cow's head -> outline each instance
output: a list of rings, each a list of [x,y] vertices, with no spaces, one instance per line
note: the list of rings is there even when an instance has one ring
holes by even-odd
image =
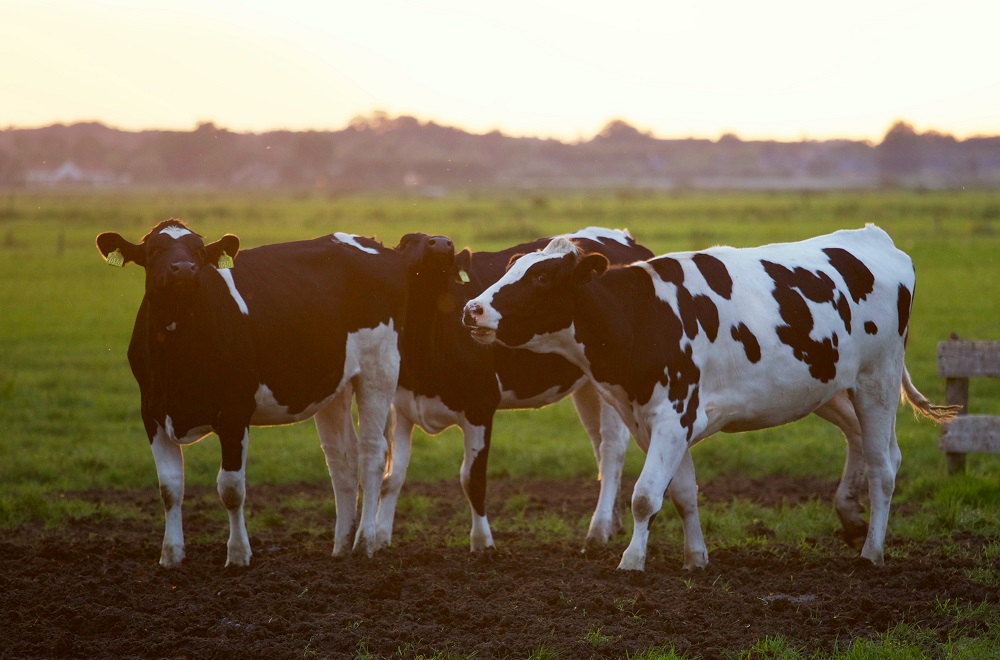
[[[513,257],[504,276],[480,295],[466,303],[462,320],[478,341],[488,344],[495,341],[510,347],[524,346],[534,338],[569,328],[573,322],[574,288],[587,283],[596,275],[602,274],[608,267],[607,257],[597,253],[582,255],[571,241],[565,238],[555,238],[541,251]]]
[[[395,249],[403,256],[409,275],[413,277],[432,278],[453,277],[453,272],[455,255],[453,242],[450,238],[443,236],[431,236],[421,233],[411,233],[403,236]]]
[[[98,249],[109,264],[121,266],[131,262],[143,267],[146,273],[146,295],[154,298],[166,295],[181,295],[196,288],[198,284],[198,275],[204,267],[219,267],[221,257],[226,267],[226,256],[231,260],[239,251],[239,240],[236,236],[228,234],[214,243],[206,245],[200,236],[189,229],[180,220],[172,219],[160,223],[144,236],[139,244],[133,244],[117,233],[109,232],[100,234],[96,240]]]

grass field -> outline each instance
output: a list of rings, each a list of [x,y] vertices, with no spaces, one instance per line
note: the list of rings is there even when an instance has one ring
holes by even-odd
[[[124,355],[143,284],[139,268],[107,268],[93,245],[97,232],[113,229],[138,240],[152,224],[168,216],[182,217],[210,240],[225,232],[238,233],[245,247],[341,231],[372,235],[393,246],[406,231],[440,232],[476,249],[498,249],[520,241],[594,224],[626,228],[657,253],[725,244],[740,246],[791,240],[873,221],[888,231],[915,262],[918,281],[907,361],[917,386],[934,399],[943,400],[943,383],[935,374],[935,344],[952,332],[969,339],[1000,338],[1000,199],[988,192],[806,195],[768,194],[465,197],[452,199],[281,197],[202,194],[35,195],[11,194],[0,201],[0,415],[0,483],[5,484],[3,519],[9,524],[30,515],[9,504],[11,495],[93,488],[147,486],[155,477],[137,413],[138,394]],[[773,473],[837,476],[844,449],[833,426],[807,419],[797,425],[736,437],[713,439],[696,448],[700,478],[735,470],[757,475]],[[491,459],[491,472],[519,476],[567,476],[593,473],[592,457],[568,403],[543,410],[499,415]],[[249,465],[250,482],[326,479],[325,469],[311,424],[255,431]],[[944,467],[935,445],[937,430],[901,409],[898,430],[904,454],[901,496],[935,491]],[[455,475],[460,458],[459,437],[451,431],[433,439],[417,437],[410,479],[439,479]],[[206,441],[186,451],[189,482],[213,481],[218,459],[216,442]],[[1000,412],[997,383],[972,381],[974,413]],[[974,456],[969,459],[969,479],[998,484],[998,456]],[[636,474],[642,459],[633,451],[627,469]]]
[[[239,234],[244,247],[341,231],[374,236],[390,246],[409,230],[450,235],[457,245],[487,250],[590,225],[624,227],[656,253],[702,248],[717,244],[740,246],[792,240],[872,222],[884,228],[914,260],[918,279],[906,362],[916,385],[933,400],[944,401],[944,383],[935,374],[935,344],[953,332],[966,339],[1000,339],[1000,196],[990,192],[961,191],[944,193],[730,194],[550,194],[472,195],[441,199],[157,193],[46,194],[6,193],[0,203],[0,528],[39,520],[54,526],[75,515],[94,512],[95,505],[74,497],[76,490],[155,487],[156,475],[138,414],[138,392],[124,356],[142,289],[142,270],[108,268],[93,245],[97,233],[113,229],[136,241],[159,219],[181,217],[209,240],[228,232]],[[938,430],[900,407],[898,433],[903,459],[894,502],[910,503],[921,516],[890,519],[890,534],[919,536],[965,530],[1000,536],[1000,456],[970,455],[966,476],[949,477],[936,445]],[[734,472],[755,476],[781,475],[837,479],[843,463],[844,445],[835,428],[815,418],[790,426],[738,436],[718,436],[698,445],[693,452],[700,481]],[[503,413],[497,417],[490,460],[490,476],[563,478],[594,475],[593,455],[568,401],[543,410]],[[328,480],[312,423],[253,431],[248,462],[248,484]],[[456,479],[461,457],[461,436],[452,429],[434,438],[416,433],[409,480]],[[187,484],[214,484],[219,461],[218,444],[211,438],[185,450]],[[972,412],[1000,414],[1000,384],[982,379],[971,384]],[[709,535],[724,534],[733,515],[763,516],[762,512],[710,508],[703,516]],[[830,508],[804,515],[801,524],[836,528]],[[637,476],[643,457],[633,446],[629,451],[626,473]],[[130,515],[128,511],[106,510],[109,517]],[[225,374],[198,374],[203,378],[225,379]],[[985,579],[999,581],[995,566]]]

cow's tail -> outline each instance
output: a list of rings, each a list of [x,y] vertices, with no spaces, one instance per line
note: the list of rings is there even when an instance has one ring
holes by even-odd
[[[393,404],[389,409],[384,430],[384,436],[387,443],[385,457],[385,465],[383,479],[384,480],[392,473],[393,463],[394,437],[394,431],[396,423],[396,414],[395,407]]]
[[[911,381],[908,371],[904,365],[903,369],[901,387],[901,399],[910,405],[915,413],[930,419],[939,424],[952,419],[962,410],[962,405],[938,405],[934,404],[918,391]]]

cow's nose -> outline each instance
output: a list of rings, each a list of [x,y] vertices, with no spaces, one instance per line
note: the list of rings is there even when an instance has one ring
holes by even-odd
[[[453,253],[454,247],[452,241],[446,237],[438,236],[429,238],[427,244],[431,251],[439,253]]]
[[[463,321],[464,325],[471,327],[476,327],[478,324],[477,319],[483,315],[483,307],[478,303],[470,302],[464,307]]]
[[[172,276],[178,279],[191,279],[198,273],[198,267],[194,262],[188,261],[178,261],[171,264],[170,269]]]

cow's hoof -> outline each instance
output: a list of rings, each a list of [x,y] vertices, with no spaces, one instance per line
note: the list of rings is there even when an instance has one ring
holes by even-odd
[[[618,566],[618,570],[640,571],[644,571],[645,556],[632,556],[625,552]]]
[[[686,555],[683,567],[683,569],[688,571],[698,569],[704,569],[709,563],[707,552],[697,552]]]
[[[161,556],[158,564],[165,568],[175,568],[180,566],[185,556],[185,551],[183,546],[168,546],[164,545],[161,550]]]

